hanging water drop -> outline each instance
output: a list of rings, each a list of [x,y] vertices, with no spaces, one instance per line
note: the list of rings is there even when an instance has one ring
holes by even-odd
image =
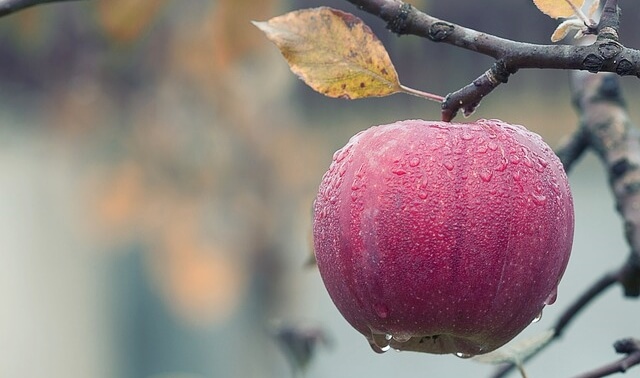
[[[391,349],[390,345],[387,345],[383,347],[381,347],[378,345],[373,341],[369,341],[370,346],[375,353],[381,354],[386,352]]]
[[[466,359],[473,357],[473,356],[474,355],[461,352],[457,352],[456,351],[455,356],[459,358]]]
[[[545,300],[544,303],[546,305],[551,305],[556,302],[557,296],[557,288],[555,288],[549,295]]]
[[[532,320],[532,323],[536,323],[540,321],[542,318],[542,309],[539,314]]]
[[[391,338],[391,334],[384,334],[372,332],[371,338],[368,339],[370,345],[373,350],[377,353],[382,353],[386,352],[391,349],[389,342],[390,342]]]

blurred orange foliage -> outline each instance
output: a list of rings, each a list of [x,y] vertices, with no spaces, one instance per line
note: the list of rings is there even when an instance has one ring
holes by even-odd
[[[158,16],[162,9],[167,4],[167,0],[147,0],[141,1],[119,0],[99,0],[97,3],[98,19],[106,34],[113,40],[122,43],[130,43],[140,37],[143,32],[149,27]]]

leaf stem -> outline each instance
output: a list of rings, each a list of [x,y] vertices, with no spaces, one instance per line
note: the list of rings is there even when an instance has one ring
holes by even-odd
[[[408,94],[419,97],[429,100],[442,103],[444,101],[445,97],[438,95],[414,89],[400,84],[400,88],[402,89],[402,92]]]
[[[594,28],[597,26],[595,22],[584,14],[584,12],[578,7],[574,4],[572,0],[565,0],[567,4],[571,7],[578,18],[581,19],[588,28]]]

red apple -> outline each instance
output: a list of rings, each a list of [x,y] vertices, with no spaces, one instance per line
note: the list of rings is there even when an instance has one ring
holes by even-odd
[[[374,350],[381,352],[390,348],[440,354],[452,353],[462,357],[491,352],[506,343],[539,317],[544,306],[554,302],[559,282],[569,260],[574,228],[573,202],[567,178],[560,161],[540,136],[521,127],[496,120],[482,120],[466,124],[409,120],[370,128],[354,136],[345,147],[336,152],[329,170],[324,176],[315,202],[313,230],[315,253],[320,273],[330,296],[345,319],[368,339]]]

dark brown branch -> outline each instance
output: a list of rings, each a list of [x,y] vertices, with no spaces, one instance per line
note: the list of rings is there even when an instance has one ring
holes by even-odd
[[[589,144],[600,158],[607,170],[610,184],[616,203],[616,207],[624,221],[626,238],[631,248],[631,252],[622,281],[626,296],[640,297],[640,136],[629,120],[619,87],[618,78],[611,74],[590,75],[583,73],[576,73],[574,82],[575,104],[581,114],[581,127],[588,136]]]
[[[613,345],[617,353],[624,354],[628,354],[624,358],[575,377],[576,378],[598,378],[603,377],[617,373],[625,373],[629,368],[640,364],[640,340],[628,338],[630,339],[626,339],[620,340]]]
[[[464,115],[467,116],[473,113],[479,104],[483,97],[487,95],[500,84],[507,82],[508,78],[511,74],[500,62],[496,62],[491,69],[487,71],[481,76],[468,85],[454,93],[448,95],[442,103],[442,121],[450,122],[455,116],[459,108],[462,108]]]
[[[476,107],[480,99],[518,70],[524,68],[570,69],[594,72],[613,72],[619,75],[631,75],[640,76],[640,51],[624,47],[618,42],[617,31],[619,24],[619,12],[616,0],[607,1],[601,24],[597,28],[598,38],[596,42],[588,46],[558,45],[543,45],[520,42],[502,38],[447,22],[428,15],[399,0],[348,0],[349,2],[387,22],[387,28],[398,34],[411,34],[427,38],[435,42],[443,42],[492,57],[497,61],[490,71],[495,71],[495,67],[499,66],[502,73],[499,80],[493,82],[484,75],[478,78],[483,84],[479,86],[472,84],[458,91],[451,93],[443,103],[443,119],[449,120],[461,109],[467,113]]]
[[[607,0],[603,8],[603,9],[599,25],[600,32],[599,34],[599,38],[604,39],[608,39],[616,41],[620,40],[619,39],[619,25],[620,27],[619,15],[620,11],[618,7],[618,0]]]
[[[77,1],[81,0],[0,0],[0,17],[9,15],[21,10],[34,6],[49,3],[60,2]]]

